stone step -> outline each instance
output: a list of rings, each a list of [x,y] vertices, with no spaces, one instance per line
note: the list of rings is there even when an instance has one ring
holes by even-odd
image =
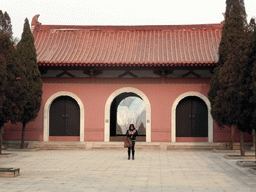
[[[100,142],[96,142],[94,143],[93,143],[91,148],[92,150],[99,149],[124,149],[124,145],[123,142]],[[135,146],[136,150],[160,150],[160,144],[158,143],[152,143],[140,142],[136,142]]]
[[[119,141],[103,142],[70,142],[60,141],[62,142],[54,141],[45,142],[41,141],[33,141],[27,142],[26,140],[25,145],[28,149],[49,150],[93,150],[108,149],[112,149],[116,150],[119,149],[123,149],[123,142]],[[178,149],[189,150],[212,150],[214,149],[219,150],[223,150],[228,149],[229,143],[216,143],[200,142],[196,143],[182,142],[170,143],[172,142],[146,142],[136,141],[136,150],[174,150]],[[4,146],[8,148],[20,148],[20,141],[16,142],[4,142]],[[234,150],[240,150],[240,143],[235,141],[234,146]],[[252,147],[252,143],[245,142],[245,149],[248,150]]]
[[[203,142],[191,143],[186,143],[188,142],[184,143],[185,142],[180,143],[176,142],[178,143],[171,143],[171,144],[167,146],[167,150],[176,150],[174,149],[183,150],[181,149],[186,150],[205,150],[224,149],[226,148],[226,144],[224,143],[207,143]]]
[[[233,146],[233,150],[240,150],[240,143],[234,143]]]
[[[34,149],[32,148],[43,150],[84,150],[86,149],[86,145],[85,143],[75,142],[29,142],[29,144],[27,148],[29,148]]]
[[[240,142],[234,142],[233,146],[233,150],[240,150]],[[250,150],[250,149],[252,145],[252,143],[250,142],[245,142],[244,145],[246,150]],[[227,145],[227,149],[229,146],[229,142]]]
[[[29,142],[28,147],[28,149],[51,150],[123,150],[124,148],[123,142]],[[143,142],[136,142],[135,146],[136,150],[164,150],[162,151],[182,149],[187,150],[206,150],[221,149],[225,149],[226,143],[186,143],[156,142],[149,142],[151,143]]]

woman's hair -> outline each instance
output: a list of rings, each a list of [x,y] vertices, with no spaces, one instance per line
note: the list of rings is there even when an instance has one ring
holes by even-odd
[[[135,130],[135,128],[134,124],[130,124],[129,129],[131,129],[132,125]]]

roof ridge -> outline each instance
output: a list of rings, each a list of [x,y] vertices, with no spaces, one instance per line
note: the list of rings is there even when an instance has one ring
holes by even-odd
[[[147,31],[154,30],[173,30],[177,29],[181,30],[190,29],[194,30],[195,29],[222,29],[223,23],[219,23],[199,24],[193,24],[173,25],[54,25],[46,24],[48,25],[43,25],[38,21],[39,15],[40,14],[38,14],[33,17],[31,25],[32,31],[39,30],[109,30],[107,31],[113,30],[117,31],[122,30],[126,30],[124,31],[131,30],[140,30],[138,31],[145,30],[149,30]]]
[[[88,30],[95,30],[93,31],[108,30],[106,31],[113,30],[118,31],[122,30],[126,31],[131,30],[153,30],[179,30],[189,30],[208,29],[222,29],[223,24],[210,24],[190,25],[151,25],[143,26],[145,25],[129,26],[106,26],[88,25],[41,25],[35,29],[40,30]]]

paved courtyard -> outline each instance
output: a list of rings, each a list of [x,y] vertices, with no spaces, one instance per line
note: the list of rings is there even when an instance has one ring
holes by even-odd
[[[242,168],[235,165],[237,160],[226,160],[223,153],[215,153],[211,151],[181,151],[177,150],[171,151],[149,151],[137,150],[135,160],[127,160],[127,153],[124,148],[123,150],[101,150],[83,151],[83,150],[69,151],[3,151],[14,154],[8,158],[0,157],[0,167],[16,167],[21,169],[20,175],[16,177],[6,177],[0,176],[0,192],[4,191],[8,192],[13,191],[19,192],[40,191],[59,191],[63,192],[78,191],[148,191],[195,192],[199,191],[204,192],[208,191],[210,192],[221,191],[238,192],[256,191],[256,176],[248,171],[248,168]]]

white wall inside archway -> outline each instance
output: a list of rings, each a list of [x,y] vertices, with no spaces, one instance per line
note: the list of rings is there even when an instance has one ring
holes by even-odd
[[[64,91],[60,92],[58,92],[54,94],[49,98],[45,104],[44,109],[44,133],[43,140],[45,141],[49,141],[49,128],[50,108],[52,103],[57,97],[64,96],[68,96],[74,99],[78,103],[80,110],[80,142],[83,142],[84,140],[84,106],[82,102],[78,96],[70,92]]]
[[[174,102],[172,108],[171,117],[172,115],[172,129],[171,127],[172,133],[172,142],[176,142],[176,109],[180,101],[185,98],[191,96],[195,96],[200,98],[204,101],[207,106],[208,114],[208,142],[213,142],[213,119],[210,112],[211,111],[211,107],[210,102],[206,96],[198,92],[188,92],[181,94]]]
[[[117,122],[116,133],[117,134],[126,134],[127,128],[128,128],[130,124],[134,124],[138,131],[139,136],[140,135],[146,135],[146,109],[145,102],[140,98],[136,96],[127,96],[127,97],[121,100],[117,107],[116,122]]]
[[[146,142],[151,142],[151,108],[150,103],[147,97],[144,93],[139,90],[135,88],[129,87],[124,87],[113,92],[109,97],[106,102],[105,107],[105,114],[104,133],[104,140],[105,142],[109,142],[110,140],[110,117],[111,105],[114,99],[119,95],[123,93],[128,92],[134,93],[141,97],[144,102],[145,102],[146,108]]]

